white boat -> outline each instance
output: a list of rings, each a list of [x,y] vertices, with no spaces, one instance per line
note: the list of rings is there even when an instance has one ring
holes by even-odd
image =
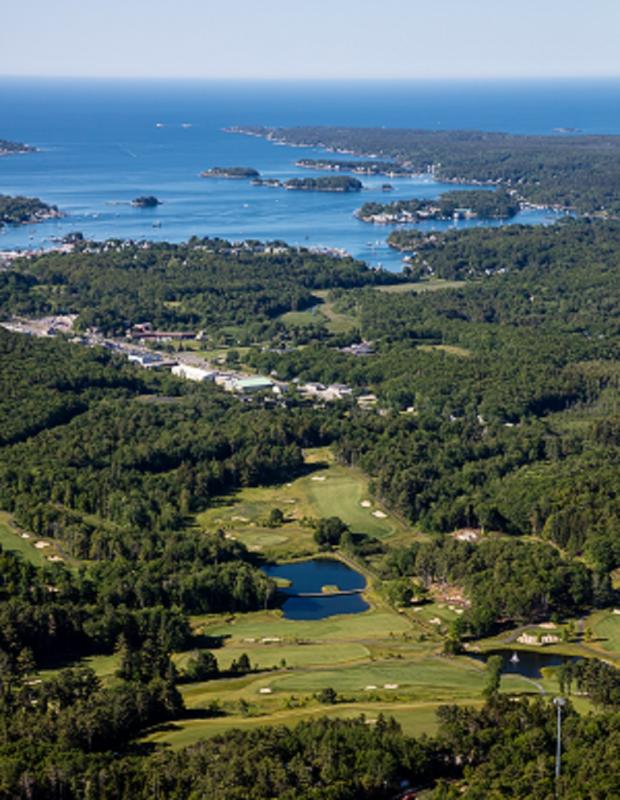
[[[510,662],[514,664],[518,664],[520,661],[518,654],[515,652],[514,651],[510,659]]]

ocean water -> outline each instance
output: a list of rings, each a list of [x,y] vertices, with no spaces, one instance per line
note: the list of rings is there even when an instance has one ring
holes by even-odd
[[[24,141],[41,148],[41,153],[0,158],[0,193],[36,196],[59,207],[67,216],[37,225],[6,227],[0,231],[0,249],[50,247],[56,238],[74,230],[96,239],[111,237],[182,241],[193,235],[243,239],[282,239],[292,244],[344,248],[355,256],[391,269],[401,269],[401,255],[387,247],[384,242],[391,228],[361,223],[352,214],[363,201],[436,196],[449,187],[425,178],[389,179],[395,190],[387,195],[381,191],[382,177],[364,177],[365,190],[358,195],[297,192],[251,186],[247,181],[200,179],[199,172],[214,165],[243,165],[257,168],[264,177],[312,176],[313,172],[293,166],[301,154],[308,157],[324,155],[320,150],[276,146],[258,138],[223,133],[223,128],[236,125],[292,126],[305,124],[440,128],[474,128],[522,133],[552,133],[555,128],[577,128],[586,133],[620,133],[620,81],[488,82],[368,82],[360,83],[56,80],[0,78],[0,137]],[[155,194],[163,203],[156,209],[135,209],[128,202],[140,194]],[[547,224],[557,219],[551,213],[525,211],[514,221]]]

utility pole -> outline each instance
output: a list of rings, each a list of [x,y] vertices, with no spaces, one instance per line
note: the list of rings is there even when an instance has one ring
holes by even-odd
[[[566,699],[561,696],[554,698],[553,702],[557,709],[557,732],[556,755],[555,771],[556,793],[556,798],[557,796],[559,779],[561,772],[561,736],[562,714],[562,709],[566,703]]]

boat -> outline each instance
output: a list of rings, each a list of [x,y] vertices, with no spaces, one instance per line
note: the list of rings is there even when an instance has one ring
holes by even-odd
[[[515,652],[513,652],[512,657],[511,655],[510,662],[513,664],[518,664],[520,661],[518,654]]]

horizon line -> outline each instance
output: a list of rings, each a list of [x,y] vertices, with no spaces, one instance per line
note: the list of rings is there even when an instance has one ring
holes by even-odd
[[[209,76],[187,75],[118,75],[72,74],[6,73],[0,73],[0,79],[63,80],[142,81],[198,81],[231,83],[236,82],[259,83],[264,82],[293,83],[297,82],[314,83],[399,83],[408,82],[422,83],[457,82],[462,83],[471,81],[492,83],[506,81],[517,82],[538,82],[559,81],[620,80],[620,74],[599,74],[577,75],[568,74],[528,75],[503,75],[499,76],[479,75],[450,75],[426,77],[422,76],[310,76],[283,77],[275,76],[223,76],[213,75]]]

